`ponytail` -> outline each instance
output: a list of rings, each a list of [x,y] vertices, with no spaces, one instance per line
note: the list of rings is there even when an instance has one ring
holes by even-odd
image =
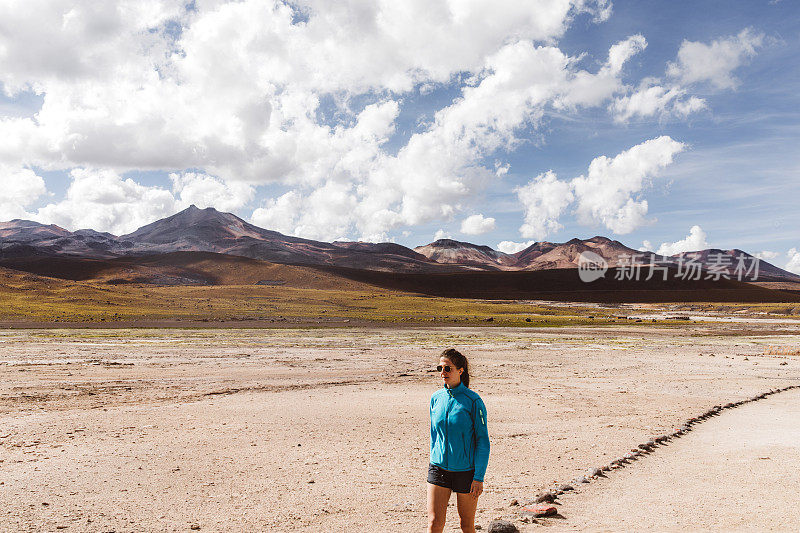
[[[452,348],[448,348],[442,352],[441,357],[444,357],[448,359],[454,364],[456,368],[462,368],[461,381],[465,387],[469,388],[470,379],[468,359],[458,351]]]

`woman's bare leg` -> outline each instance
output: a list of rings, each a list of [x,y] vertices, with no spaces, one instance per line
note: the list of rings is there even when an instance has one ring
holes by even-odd
[[[457,507],[460,519],[460,526],[463,533],[475,533],[475,518],[477,507],[478,498],[469,493],[457,493]]]
[[[428,525],[428,533],[441,533],[445,525],[446,512],[448,503],[451,495],[451,489],[435,485],[428,483],[427,495],[429,524]]]

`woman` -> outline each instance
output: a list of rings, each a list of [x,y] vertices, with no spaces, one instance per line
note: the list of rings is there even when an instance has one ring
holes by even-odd
[[[438,369],[444,386],[433,394],[430,401],[431,441],[430,464],[428,474],[428,499],[429,533],[441,533],[444,527],[447,506],[452,492],[457,492],[457,504],[461,530],[465,533],[475,533],[474,522],[478,498],[483,491],[483,484],[490,448],[486,423],[486,408],[479,395],[468,388],[470,379],[467,358],[455,349],[447,349],[440,356]]]

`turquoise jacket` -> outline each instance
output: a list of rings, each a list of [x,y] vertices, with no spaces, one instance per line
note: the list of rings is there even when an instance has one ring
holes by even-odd
[[[446,387],[438,390],[432,395],[430,403],[431,437],[430,463],[445,470],[460,472],[474,470],[473,480],[483,481],[487,466],[490,449],[486,419],[486,408],[479,395],[462,384],[451,389]]]

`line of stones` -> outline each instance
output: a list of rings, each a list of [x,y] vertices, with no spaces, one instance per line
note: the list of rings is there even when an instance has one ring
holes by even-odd
[[[658,447],[691,431],[694,426],[714,416],[718,415],[725,409],[735,408],[747,403],[761,400],[775,394],[800,387],[800,385],[792,385],[783,388],[770,390],[747,399],[720,405],[716,405],[698,416],[687,419],[681,426],[670,433],[659,435],[639,445],[626,454],[613,460],[608,464],[598,468],[590,468],[585,474],[568,483],[557,484],[552,488],[537,495],[534,500],[524,505],[523,507],[537,503],[553,503],[557,497],[565,492],[574,490],[574,485],[582,483],[588,483],[593,479],[606,477],[604,473],[616,469],[623,468],[642,455],[649,454]]]

